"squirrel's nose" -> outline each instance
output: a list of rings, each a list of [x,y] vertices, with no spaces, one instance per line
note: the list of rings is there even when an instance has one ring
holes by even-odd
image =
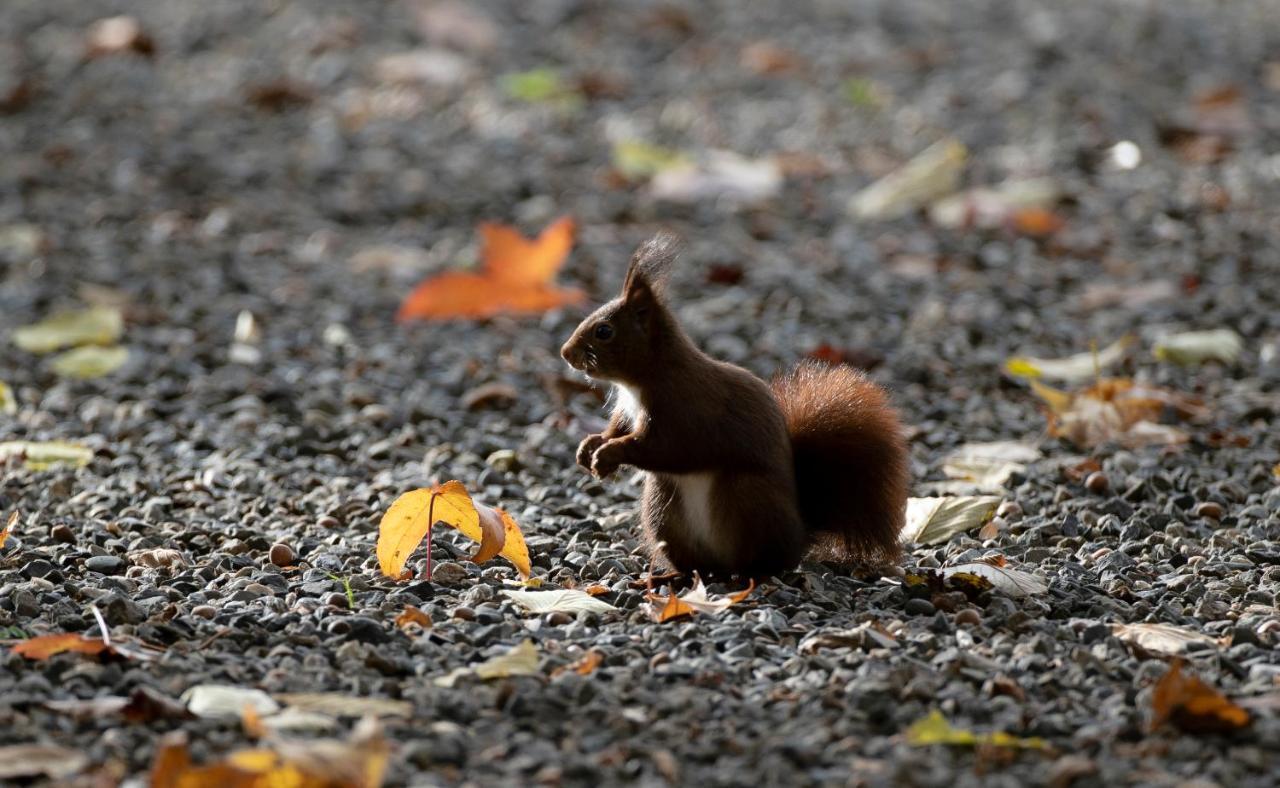
[[[560,353],[563,359],[571,366],[576,368],[578,365],[576,361],[577,357],[581,354],[576,353],[570,341],[561,348]]]

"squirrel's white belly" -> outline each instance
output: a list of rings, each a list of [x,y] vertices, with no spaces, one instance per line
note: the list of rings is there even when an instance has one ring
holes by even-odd
[[[711,494],[714,474],[707,473],[673,475],[680,496],[683,518],[687,533],[695,541],[705,546],[715,546],[715,541],[713,537]]]
[[[637,394],[633,389],[621,384],[615,384],[613,388],[615,399],[613,408],[614,412],[620,414],[625,417],[629,426],[634,429],[641,421],[643,414],[643,407]]]

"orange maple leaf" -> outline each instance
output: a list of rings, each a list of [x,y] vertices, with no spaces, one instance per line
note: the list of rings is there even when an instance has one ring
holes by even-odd
[[[585,293],[581,290],[555,287],[552,281],[573,245],[574,223],[570,217],[562,217],[551,224],[535,239],[525,239],[515,228],[493,223],[481,223],[481,269],[479,273],[447,272],[430,278],[419,284],[402,302],[396,320],[403,322],[417,319],[442,320],[460,318],[481,319],[505,312],[536,313],[585,300]]]

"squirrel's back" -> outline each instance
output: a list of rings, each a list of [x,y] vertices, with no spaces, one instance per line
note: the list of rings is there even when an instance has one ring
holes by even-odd
[[[892,559],[899,554],[899,533],[903,527],[909,483],[909,453],[901,424],[883,389],[854,368],[805,362],[773,381],[773,389],[791,435],[799,508],[820,557],[834,559]]]

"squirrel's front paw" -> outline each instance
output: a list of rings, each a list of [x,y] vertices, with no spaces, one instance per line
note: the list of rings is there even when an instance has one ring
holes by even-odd
[[[597,478],[603,479],[612,475],[622,463],[620,455],[622,450],[615,444],[605,443],[596,450],[592,458],[591,471]]]
[[[597,450],[606,440],[602,434],[592,434],[582,440],[577,450],[576,457],[576,461],[579,466],[588,471],[592,471],[592,460],[593,456]]]

